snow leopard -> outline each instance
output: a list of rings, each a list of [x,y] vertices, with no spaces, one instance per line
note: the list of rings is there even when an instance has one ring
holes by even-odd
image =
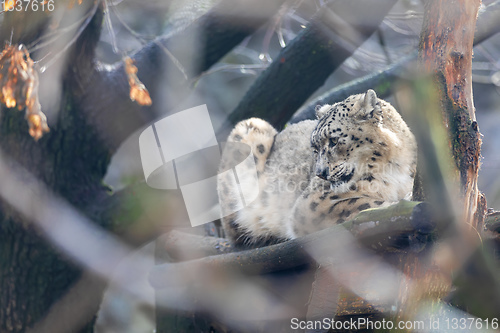
[[[230,133],[227,141],[244,143],[250,147],[254,157],[259,189],[258,196],[244,208],[234,212],[236,191],[228,185],[228,178],[218,177],[218,192],[222,215],[221,221],[227,237],[238,247],[258,247],[293,239],[354,218],[359,212],[371,208],[388,206],[410,196],[416,169],[417,146],[414,136],[400,115],[390,103],[378,98],[375,92],[371,89],[364,93],[350,96],[342,102],[318,107],[316,111],[317,120],[306,120],[288,126],[279,133],[272,125],[262,119],[252,118],[239,122]],[[234,163],[231,156],[223,153],[222,164]]]

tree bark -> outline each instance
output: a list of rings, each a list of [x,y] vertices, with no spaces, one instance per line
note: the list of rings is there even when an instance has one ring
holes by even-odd
[[[472,93],[472,54],[475,26],[480,0],[463,1],[429,0],[424,4],[424,21],[420,39],[418,73],[413,81],[404,85],[398,96],[398,101],[403,112],[405,112],[419,144],[418,169],[413,192],[414,200],[424,200],[439,203],[440,208],[437,214],[437,223],[446,223],[450,226],[428,257],[417,256],[405,266],[405,274],[417,281],[428,281],[442,284],[441,293],[433,294],[426,290],[415,290],[401,310],[401,318],[414,318],[423,301],[436,302],[449,291],[454,273],[461,268],[479,243],[479,235],[486,210],[486,204],[477,187],[481,140],[475,116]],[[447,251],[454,253],[446,257],[442,254]],[[456,192],[460,192],[460,196],[455,197]]]
[[[424,22],[421,37],[419,52],[419,61],[423,69],[428,72],[435,72],[439,83],[444,125],[449,130],[450,144],[460,177],[460,182],[464,203],[462,214],[463,220],[477,230],[481,228],[484,217],[486,206],[483,198],[478,189],[477,183],[480,155],[481,139],[475,115],[472,92],[472,52],[477,16],[481,0],[461,0],[457,1],[437,0],[429,0],[425,5]]]

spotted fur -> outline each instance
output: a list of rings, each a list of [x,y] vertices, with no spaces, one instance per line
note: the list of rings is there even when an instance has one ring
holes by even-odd
[[[221,220],[228,237],[237,245],[259,246],[295,238],[354,218],[360,211],[371,208],[388,206],[410,195],[416,164],[416,143],[412,133],[395,109],[388,103],[378,98],[372,89],[363,94],[355,95],[333,105],[325,105],[318,109],[316,121],[307,120],[290,126],[278,134],[272,126],[263,120],[254,118],[240,122],[230,134],[228,141],[247,143],[251,147],[256,161],[260,191],[258,198],[243,209]],[[218,180],[219,196],[223,212],[231,203],[237,193],[228,193],[224,178]]]

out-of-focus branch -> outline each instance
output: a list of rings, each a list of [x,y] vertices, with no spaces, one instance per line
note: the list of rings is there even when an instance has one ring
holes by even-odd
[[[312,22],[286,47],[282,50],[275,60],[259,77],[229,117],[228,126],[246,118],[254,116],[262,118],[279,128],[285,125],[298,107],[318,88],[323,84],[327,77],[347,59],[377,28],[387,13],[396,1],[389,0],[374,2],[356,0],[347,2],[333,2],[330,8],[324,8]]]
[[[373,73],[362,78],[357,79],[337,87],[325,93],[299,109],[290,121],[290,123],[295,123],[307,119],[315,119],[315,109],[317,105],[333,104],[342,100],[351,95],[361,93],[369,89],[374,89],[379,97],[384,98],[390,94],[394,83],[402,76],[417,58],[417,52],[416,52],[400,60],[384,70],[377,73]],[[500,13],[500,1],[496,1],[488,6],[478,14],[477,29],[474,39],[474,45],[477,45],[500,31],[500,20],[498,20]]]
[[[408,235],[419,234],[428,234],[433,232],[435,226],[429,212],[428,204],[415,202],[403,201],[389,208],[367,210],[361,213],[354,219],[333,227],[296,239],[279,244],[257,249],[208,257],[174,264],[170,263],[156,266],[151,273],[150,280],[153,286],[158,289],[165,287],[172,287],[172,281],[183,281],[182,277],[194,267],[202,267],[206,266],[212,269],[233,269],[248,274],[261,274],[298,267],[310,263],[311,259],[304,248],[315,248],[316,244],[336,244],[335,238],[340,236],[338,231],[347,229],[363,244],[376,251],[383,252],[389,249],[398,249],[407,244]],[[328,256],[335,256],[335,252],[329,252]],[[342,255],[342,251],[338,251],[338,255]]]
[[[361,93],[371,89],[375,90],[379,98],[384,98],[390,95],[392,91],[392,85],[400,78],[402,73],[406,70],[411,62],[416,60],[416,53],[400,60],[386,69],[352,81],[339,86],[323,94],[307,104],[296,112],[289,123],[296,123],[308,119],[314,119],[316,106],[327,104],[333,104],[343,100],[351,95]]]
[[[188,27],[165,37],[161,37],[145,46],[131,57],[138,69],[138,77],[150,91],[153,103],[152,107],[142,107],[129,100],[129,89],[123,63],[119,63],[111,69],[101,69],[94,72],[92,80],[86,84],[87,90],[81,98],[88,120],[94,126],[112,153],[132,133],[166,111],[175,108],[189,92],[190,79],[207,69],[238,44],[257,29],[278,11],[284,0],[263,1],[223,0],[216,5],[209,12],[197,19]],[[179,65],[184,68],[181,72]]]
[[[339,297],[341,289],[341,285],[336,281],[327,267],[320,265],[316,269],[314,281],[312,285],[306,318],[308,320],[323,320],[324,318],[328,318],[337,313]],[[315,330],[309,329],[305,333],[312,333],[329,332],[325,329],[321,330],[313,329]]]

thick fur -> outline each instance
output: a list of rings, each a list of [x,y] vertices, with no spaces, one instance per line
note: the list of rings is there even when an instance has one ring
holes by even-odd
[[[260,190],[258,198],[246,207],[231,215],[223,218],[222,222],[227,235],[237,246],[260,246],[301,236],[353,218],[361,211],[368,208],[387,206],[409,196],[412,187],[416,164],[416,143],[413,135],[396,110],[388,103],[378,98],[372,89],[365,93],[351,96],[342,102],[321,107],[317,112],[318,120],[310,120],[291,125],[278,134],[272,126],[263,120],[254,118],[243,121],[236,125],[228,138],[228,142],[240,142],[248,144],[252,149],[257,167]],[[220,203],[223,211],[232,204],[236,193],[229,193],[224,178],[219,178],[218,183]]]

